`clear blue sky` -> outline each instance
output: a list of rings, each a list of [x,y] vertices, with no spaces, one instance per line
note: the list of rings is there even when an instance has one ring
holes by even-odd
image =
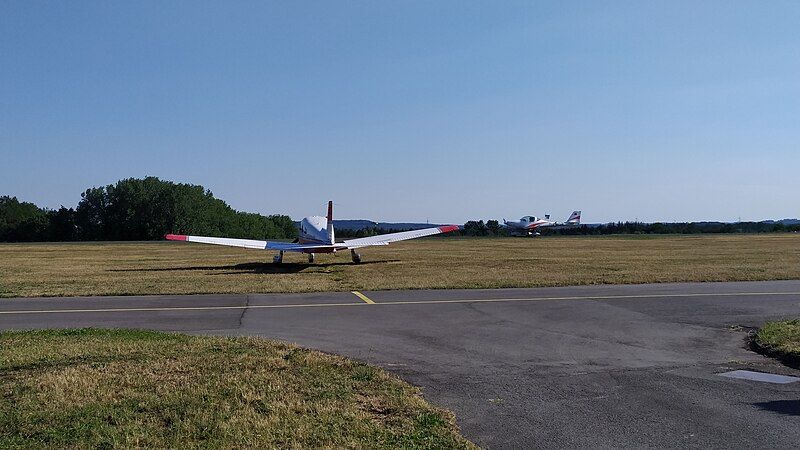
[[[4,0],[0,5],[0,192],[48,207],[75,206],[84,188],[147,175],[204,185],[237,209],[301,217],[324,212],[326,200],[335,199],[338,218],[448,222],[550,213],[563,219],[574,209],[584,209],[584,221],[639,220],[765,219],[800,216],[800,2],[675,2],[222,2],[40,2]]]

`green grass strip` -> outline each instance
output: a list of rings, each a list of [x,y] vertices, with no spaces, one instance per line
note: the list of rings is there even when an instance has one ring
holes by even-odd
[[[344,358],[260,338],[199,337],[155,332],[82,329],[77,330],[0,332],[0,448],[244,448],[475,448],[461,436],[451,413],[426,403],[418,389],[377,368]]]

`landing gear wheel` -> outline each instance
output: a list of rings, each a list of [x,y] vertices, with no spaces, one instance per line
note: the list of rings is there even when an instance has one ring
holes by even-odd
[[[355,250],[351,250],[351,255],[353,263],[357,264],[361,263],[361,256]]]
[[[281,251],[280,250],[279,254],[274,256],[273,261],[274,264],[280,264],[282,263],[283,253],[285,252]]]
[[[308,256],[308,262],[312,264],[315,262],[315,254],[313,253],[309,253]]]

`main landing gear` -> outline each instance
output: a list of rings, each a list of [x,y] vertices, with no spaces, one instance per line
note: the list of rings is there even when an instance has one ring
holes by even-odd
[[[351,255],[353,263],[357,264],[361,263],[361,255],[354,250],[351,250]],[[276,264],[281,264],[283,259],[284,252],[280,250],[279,254],[274,256],[273,261]],[[315,263],[315,253],[308,253],[308,262],[311,264]]]

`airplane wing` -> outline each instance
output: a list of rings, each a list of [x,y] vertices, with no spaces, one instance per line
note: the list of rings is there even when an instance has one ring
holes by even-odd
[[[320,251],[343,248],[340,244],[333,245],[317,244],[304,244],[242,239],[211,237],[167,234],[165,237],[167,240],[192,242],[227,246],[256,249],[262,249],[283,251],[306,252]]]
[[[308,244],[277,242],[243,239],[211,237],[168,234],[164,237],[168,240],[192,242],[237,247],[255,249],[313,253],[314,252],[328,252],[335,250],[353,249],[371,246],[384,245],[394,242],[454,231],[459,227],[455,225],[447,225],[438,227],[387,234],[362,238],[350,239],[336,244]]]
[[[370,246],[383,245],[387,245],[392,242],[400,241],[454,231],[459,227],[455,225],[447,225],[443,226],[403,232],[393,233],[361,238],[345,240],[341,243],[346,249],[353,249]]]

